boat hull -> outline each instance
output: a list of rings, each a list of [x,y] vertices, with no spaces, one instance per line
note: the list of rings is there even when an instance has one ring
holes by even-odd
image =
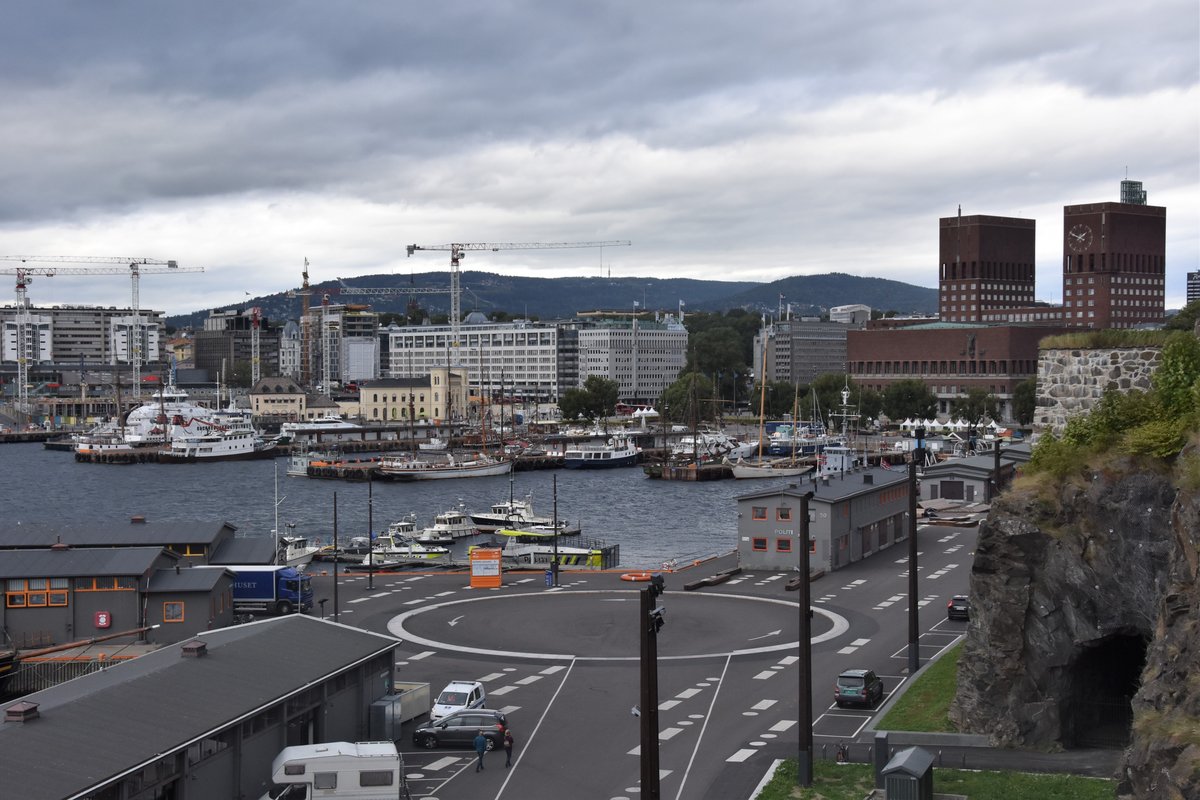
[[[593,459],[565,457],[563,463],[564,468],[571,469],[604,469],[636,465],[638,457],[638,453],[629,453],[631,454],[604,459],[595,458]]]
[[[498,476],[508,474],[512,468],[512,461],[507,461],[472,464],[440,465],[433,464],[425,465],[420,462],[412,462],[396,465],[390,465],[385,461],[378,469],[379,475],[384,478],[397,481],[409,481]]]
[[[272,458],[277,455],[274,443],[270,447],[247,451],[228,453],[218,453],[210,455],[177,453],[169,451],[160,452],[158,459],[160,463],[187,463],[250,460]]]

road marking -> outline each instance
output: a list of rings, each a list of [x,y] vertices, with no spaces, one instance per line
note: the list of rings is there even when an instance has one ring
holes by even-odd
[[[779,663],[786,666],[789,666],[799,661],[799,657],[795,656],[788,656],[780,659]]]
[[[640,744],[631,750],[627,752],[627,755],[637,756],[640,755]]]
[[[664,741],[669,740],[684,730],[683,728],[677,727],[669,727],[659,732],[659,737],[660,741]]]
[[[522,708],[521,706],[506,706],[497,710],[506,715],[514,713]]]
[[[425,602],[426,598],[419,598],[414,600],[406,601],[403,605],[409,606],[419,604]]]
[[[841,648],[837,652],[840,654],[850,654],[855,652],[859,648],[851,646]]]
[[[669,710],[673,708],[678,705],[682,702],[678,700],[667,700],[660,703],[658,707],[660,711],[664,711]]]
[[[869,638],[858,639],[854,640],[851,644],[855,646],[862,646],[866,644],[871,641]]]
[[[419,660],[423,659],[435,654],[436,651],[428,650],[409,657],[409,661]]]
[[[782,720],[769,728],[768,730],[772,732],[779,733],[788,731],[797,724],[797,721],[787,720]]]
[[[756,674],[758,675],[752,676],[757,680],[764,680],[774,676],[779,673],[773,670],[767,670]]]
[[[725,760],[728,762],[739,763],[743,762],[758,751],[754,749],[745,749],[745,748],[737,751]]]
[[[443,597],[455,594],[455,591],[447,591],[435,594],[434,597]]]
[[[423,580],[428,576],[421,575],[423,576],[418,576],[405,579],[405,582],[411,582]]]
[[[503,695],[515,690],[520,687],[512,685],[508,685],[506,686],[491,690],[490,695]]]
[[[768,709],[779,701],[767,699],[759,702],[750,707],[754,710],[762,711]]]
[[[681,699],[689,699],[694,696],[700,693],[701,689],[689,688],[678,693],[675,697]]]
[[[749,638],[748,641],[753,641],[779,635],[783,632],[779,629],[759,636]]]
[[[548,667],[540,671],[540,675],[552,675],[566,668],[562,665],[556,665],[554,666]]]
[[[504,673],[494,672],[487,675],[477,679],[478,681],[483,682],[487,682],[495,680],[504,677]]]
[[[520,679],[515,682],[520,685],[528,685],[542,679],[543,675],[533,675]]]
[[[355,604],[359,603],[364,602],[370,598],[362,597],[347,601],[351,604]]]
[[[461,615],[453,619],[448,622],[448,625],[453,626],[457,625],[458,622],[464,618],[464,615]]]
[[[423,770],[434,771],[442,769],[453,765],[457,763],[461,760],[459,757],[444,757],[422,767]]]
[[[522,584],[530,582],[536,580],[535,578],[526,578],[519,580],[512,582],[518,584]]]

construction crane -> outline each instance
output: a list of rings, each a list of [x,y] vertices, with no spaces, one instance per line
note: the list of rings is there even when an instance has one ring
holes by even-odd
[[[407,256],[411,257],[416,251],[450,251],[450,286],[451,306],[450,315],[452,347],[455,361],[458,361],[458,350],[460,341],[461,301],[460,263],[466,251],[492,251],[526,249],[555,249],[630,246],[631,242],[627,240],[612,241],[560,243],[453,243],[429,246],[407,245]]]
[[[140,391],[142,356],[142,327],[140,322],[139,283],[141,274],[160,274],[204,271],[204,267],[179,267],[176,261],[142,258],[104,257],[38,256],[0,256],[0,261],[20,262],[23,266],[0,269],[0,274],[16,275],[17,322],[18,392],[20,411],[26,410],[28,402],[28,333],[31,322],[28,303],[27,288],[32,276],[130,274],[132,283],[132,305],[133,327],[130,338],[130,353],[135,391]],[[85,267],[31,266],[37,264],[119,264],[123,267]]]
[[[256,306],[249,309],[251,320],[251,387],[256,386],[261,378],[260,357],[260,333],[262,313],[262,309]]]
[[[302,307],[300,317],[301,339],[300,368],[300,383],[306,387],[312,385],[311,364],[311,324],[309,320],[309,297],[313,294],[310,286],[308,273],[309,261],[305,257],[302,273],[302,287],[298,290],[291,290],[287,292],[287,297],[292,298],[300,297],[302,301]]]

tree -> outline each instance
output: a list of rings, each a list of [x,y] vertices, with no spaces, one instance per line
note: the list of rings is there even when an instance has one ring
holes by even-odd
[[[716,405],[713,401],[714,386],[711,380],[699,372],[691,372],[680,376],[673,384],[664,391],[661,404],[662,411],[666,420],[688,424],[713,419],[716,414]]]
[[[564,419],[577,419],[580,415],[592,421],[610,416],[614,413],[619,391],[619,383],[601,376],[593,375],[586,378],[583,388],[568,389],[560,398],[559,407]]]
[[[919,379],[904,379],[888,385],[882,393],[882,411],[891,420],[896,422],[911,418],[916,419],[932,418],[936,414],[937,398],[924,382]]]
[[[955,398],[951,405],[951,413],[953,417],[965,420],[971,427],[975,427],[985,418],[997,419],[999,416],[998,403],[995,397],[982,388],[973,387],[968,390],[966,395]]]
[[[1175,330],[1192,331],[1200,314],[1200,299],[1189,303],[1176,314],[1169,318],[1163,327],[1167,330]]]
[[[1012,405],[1013,409],[1013,416],[1019,425],[1026,427],[1032,424],[1036,409],[1037,393],[1037,382],[1036,377],[1030,377],[1017,384],[1014,389]]]

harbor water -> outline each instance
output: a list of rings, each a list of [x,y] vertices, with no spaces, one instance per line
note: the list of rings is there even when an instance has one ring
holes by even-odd
[[[329,541],[333,533],[335,492],[339,539],[366,535],[369,520],[377,533],[396,520],[415,514],[417,530],[432,523],[435,514],[461,506],[467,511],[483,511],[510,496],[509,477],[476,478],[402,483],[379,481],[370,484],[286,476],[286,459],[212,463],[110,465],[77,463],[70,452],[50,451],[31,443],[0,446],[0,484],[3,488],[5,525],[27,522],[119,525],[140,514],[148,520],[229,522],[245,535],[270,535],[275,528],[277,491],[280,530],[291,524],[293,534]],[[736,549],[736,496],[787,483],[779,479],[748,481],[678,482],[650,480],[638,466],[602,470],[548,470],[514,473],[513,494],[520,499],[531,493],[537,514],[551,516],[554,498],[552,482],[556,477],[558,518],[582,524],[584,537],[619,545],[622,567],[655,568],[672,559],[683,562]]]

